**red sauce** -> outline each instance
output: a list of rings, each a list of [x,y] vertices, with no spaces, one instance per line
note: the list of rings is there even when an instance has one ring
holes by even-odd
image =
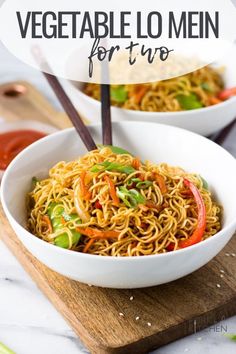
[[[0,134],[0,170],[5,170],[9,164],[19,152],[20,152],[28,146],[34,142],[46,136],[46,134],[37,131],[31,130],[19,130],[17,131],[11,131],[6,133]]]

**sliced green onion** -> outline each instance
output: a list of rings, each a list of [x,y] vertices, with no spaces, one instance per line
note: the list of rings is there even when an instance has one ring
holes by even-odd
[[[127,185],[130,186],[134,183],[136,183],[136,188],[141,189],[145,189],[154,184],[153,183],[153,182],[147,180],[145,181],[140,180],[142,179],[136,178],[130,178],[132,179],[128,180]]]
[[[110,150],[114,153],[118,155],[127,154],[132,156],[131,153],[124,149],[116,146],[110,145],[104,145],[98,144],[98,147],[101,148],[107,147],[111,149]]]
[[[142,182],[138,182],[136,185],[137,188],[140,189],[144,189],[148,188],[148,187],[153,185],[153,182],[149,181],[140,181]]]
[[[137,190],[133,189],[132,188],[129,192],[135,199],[136,200],[138,204],[142,204],[146,202],[146,200],[143,196],[143,195],[138,192]]]
[[[117,189],[117,194],[120,199],[124,202],[126,206],[134,208],[135,206],[136,208],[138,204],[143,204],[147,201],[146,200],[138,191],[134,189],[128,190],[123,186],[122,186]]]
[[[99,172],[108,171],[115,171],[127,174],[130,174],[136,171],[132,166],[124,166],[116,163],[105,161],[103,163],[97,164],[93,166],[90,170],[90,171],[95,173]]]
[[[105,171],[110,165],[111,163],[107,161],[102,162],[104,163],[100,163],[93,166],[90,170],[92,172],[96,173]]]

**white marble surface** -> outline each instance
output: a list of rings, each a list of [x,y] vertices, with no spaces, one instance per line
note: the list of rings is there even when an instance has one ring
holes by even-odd
[[[12,348],[18,354],[63,354],[68,353],[73,354],[88,353],[80,341],[61,316],[54,308],[47,299],[35,285],[27,274],[1,241],[0,242],[0,341]],[[156,354],[180,354],[185,353],[196,354],[203,353],[207,354],[236,353],[236,343],[232,342],[223,335],[227,329],[227,333],[236,333],[236,317],[224,321],[216,326],[212,327],[194,335],[187,337],[155,351]],[[37,86],[55,106],[59,107],[52,92],[48,87],[40,73],[29,67],[21,63],[15,58],[0,44],[0,83],[11,81],[18,79],[24,79],[28,80]],[[235,130],[225,146],[236,156]]]

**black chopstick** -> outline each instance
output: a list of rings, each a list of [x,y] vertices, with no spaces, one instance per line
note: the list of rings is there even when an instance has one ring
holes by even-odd
[[[110,87],[109,82],[110,84],[109,62],[104,60],[101,64],[101,84],[100,88],[101,96],[101,111],[102,129],[102,133],[103,145],[112,145],[112,131],[111,112],[110,91]],[[102,39],[102,45],[103,45],[105,49],[107,47],[107,43],[106,39]]]
[[[88,129],[79,115],[77,111],[69,98],[65,92],[58,79],[53,75],[43,72],[43,73],[50,85],[61,104],[71,121],[79,135],[84,144],[89,151],[97,149],[97,147]]]
[[[235,120],[219,132],[214,135],[210,137],[211,140],[218,144],[222,146],[224,144],[228,137],[231,132],[236,125],[236,118]]]
[[[33,54],[43,72],[44,75],[51,87],[61,104],[68,116],[75,128],[84,144],[89,151],[97,149],[97,147],[87,127],[84,123],[71,101],[67,95],[57,77],[47,72],[52,72],[52,71],[49,65],[43,56],[39,48],[38,47],[33,49]]]
[[[111,116],[110,89],[110,85],[106,84],[101,84],[101,109],[102,125],[103,145],[112,145],[112,130]]]

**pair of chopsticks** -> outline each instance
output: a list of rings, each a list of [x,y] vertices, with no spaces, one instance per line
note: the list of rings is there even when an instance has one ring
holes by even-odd
[[[72,102],[64,90],[62,86],[57,77],[48,73],[52,71],[49,65],[43,56],[39,48],[35,47],[32,52],[35,58],[40,66],[45,77],[71,121],[88,151],[91,151],[97,149],[97,146],[90,133],[89,130],[83,121]],[[112,145],[112,125],[111,121],[110,98],[110,86],[106,84],[101,84],[101,107],[102,125],[103,145]]]

